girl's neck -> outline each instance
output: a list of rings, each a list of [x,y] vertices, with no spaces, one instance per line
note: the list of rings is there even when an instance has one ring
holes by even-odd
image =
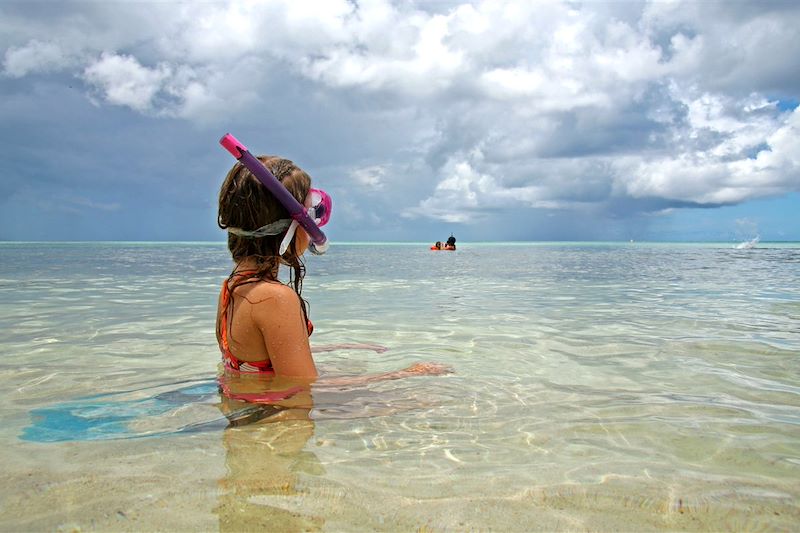
[[[235,273],[256,272],[263,268],[256,259],[251,257],[247,257],[236,263],[234,270]],[[271,273],[271,278],[277,279],[279,272],[279,264],[276,264],[273,269]]]

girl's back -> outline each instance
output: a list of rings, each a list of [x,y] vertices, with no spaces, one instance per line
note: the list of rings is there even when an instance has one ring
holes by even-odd
[[[235,369],[255,371],[272,371],[286,375],[306,375],[306,371],[313,371],[313,362],[310,357],[310,349],[308,339],[309,329],[305,322],[298,296],[292,288],[276,281],[234,279],[226,281],[220,293],[217,318],[219,335],[218,340],[224,356],[228,356],[230,365]]]

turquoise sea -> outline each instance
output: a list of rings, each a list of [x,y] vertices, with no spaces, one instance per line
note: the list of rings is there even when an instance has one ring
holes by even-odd
[[[219,357],[213,330],[218,288],[232,267],[225,246],[217,243],[0,243],[0,366],[2,483],[0,487],[0,531],[529,531],[796,530],[800,514],[800,243],[762,243],[748,250],[732,244],[587,243],[461,244],[456,252],[431,252],[428,244],[333,244],[326,256],[308,258],[304,292],[316,328],[311,344],[368,343],[383,345],[387,351],[347,349],[317,354],[317,365],[326,377],[396,370],[420,360],[452,365],[453,374],[316,390],[309,420],[261,421],[232,427],[221,413],[214,379]]]

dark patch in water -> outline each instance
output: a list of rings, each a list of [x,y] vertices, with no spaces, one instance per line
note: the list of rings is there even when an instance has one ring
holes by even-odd
[[[20,436],[21,440],[33,442],[62,442],[141,438],[219,430],[232,426],[239,426],[257,422],[282,410],[278,406],[250,404],[225,416],[220,413],[209,420],[182,425],[176,416],[176,427],[149,432],[133,430],[130,423],[153,417],[161,416],[190,404],[208,404],[211,414],[219,403],[219,398],[216,379],[199,381],[192,381],[191,385],[159,393],[149,397],[130,399],[131,395],[148,389],[141,389],[89,396],[43,408],[35,409],[30,412],[32,424],[24,429]],[[177,382],[171,386],[181,385],[188,382]]]

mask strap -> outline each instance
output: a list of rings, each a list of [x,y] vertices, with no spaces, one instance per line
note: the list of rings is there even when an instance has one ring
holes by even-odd
[[[238,236],[249,238],[257,238],[272,235],[276,235],[280,233],[290,226],[291,222],[291,219],[282,219],[261,227],[255,230],[246,230],[236,227],[230,227],[226,228],[228,232]]]
[[[281,256],[285,253],[295,234],[298,224],[297,220],[292,220],[291,224],[290,224],[285,236],[280,245],[279,252]]]

